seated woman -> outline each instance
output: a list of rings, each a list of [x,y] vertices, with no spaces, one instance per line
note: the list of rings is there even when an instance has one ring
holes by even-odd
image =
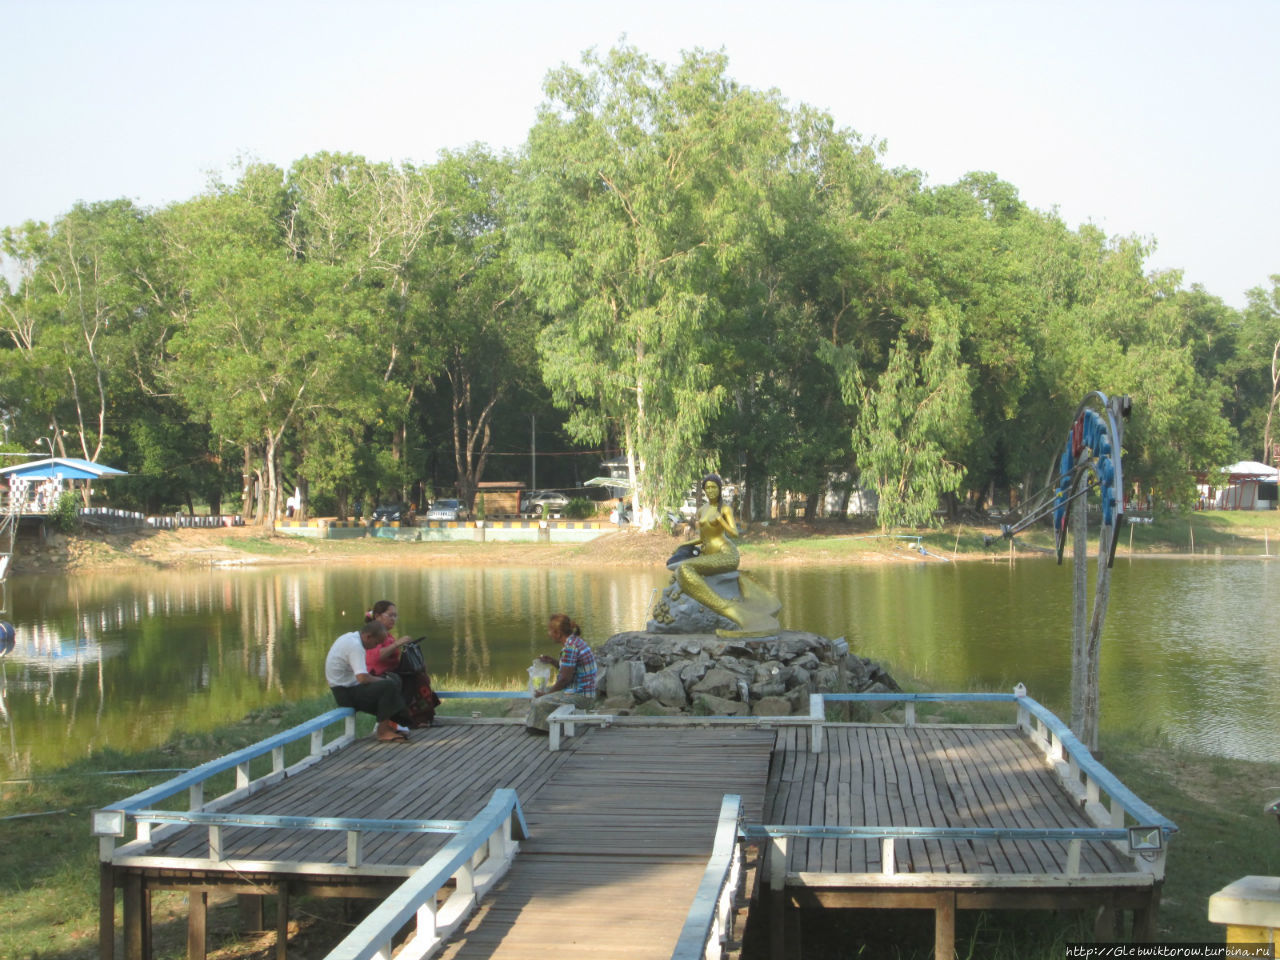
[[[366,651],[367,668],[372,676],[397,675],[402,683],[403,698],[409,709],[411,720],[410,726],[416,728],[429,726],[434,719],[435,708],[440,704],[440,699],[433,690],[420,650],[414,641],[406,636],[397,638],[393,632],[398,619],[398,609],[391,601],[379,600],[366,615],[366,622],[380,622],[387,631],[386,639],[376,647]]]
[[[549,617],[547,634],[549,638],[563,646],[559,660],[544,654],[538,658],[541,662],[558,666],[557,677],[550,687],[535,693],[534,699],[526,718],[526,726],[530,731],[549,732],[547,717],[559,706],[569,703],[582,710],[591,707],[596,695],[597,664],[593,651],[582,637],[580,626],[563,613]]]
[[[699,545],[701,552],[681,561],[676,569],[676,582],[683,593],[738,625],[740,629],[735,631],[717,630],[720,635],[769,635],[780,630],[775,616],[781,605],[775,596],[751,577],[739,571],[739,598],[727,598],[716,592],[707,581],[707,577],[737,571],[739,567],[739,553],[733,539],[740,536],[730,507],[722,499],[723,480],[717,474],[708,474],[701,483],[706,500],[699,508],[696,517],[700,537],[684,544],[685,549]]]

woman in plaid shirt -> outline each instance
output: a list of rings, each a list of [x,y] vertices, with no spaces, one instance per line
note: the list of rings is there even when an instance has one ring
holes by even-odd
[[[566,615],[561,613],[548,618],[548,636],[564,647],[559,661],[545,654],[538,658],[541,662],[558,666],[558,674],[553,684],[545,690],[534,692],[536,702],[532,705],[525,724],[530,730],[547,731],[546,717],[558,706],[569,703],[580,709],[590,709],[596,695],[596,659],[590,647],[581,636],[581,628]]]

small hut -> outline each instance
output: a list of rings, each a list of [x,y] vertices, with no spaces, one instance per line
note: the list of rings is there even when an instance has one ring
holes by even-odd
[[[31,515],[46,515],[64,491],[90,485],[95,481],[110,477],[126,475],[125,471],[82,459],[57,457],[0,469],[0,503],[5,513],[16,512]]]

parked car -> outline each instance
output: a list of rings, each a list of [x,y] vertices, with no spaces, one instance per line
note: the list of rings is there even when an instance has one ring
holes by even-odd
[[[560,492],[545,490],[537,490],[529,493],[527,501],[522,504],[521,512],[532,514],[536,516],[545,516],[563,511],[569,502],[569,498]]]
[[[400,502],[378,506],[373,512],[372,520],[386,522],[399,521],[405,523],[412,523],[415,516],[415,510],[412,504]]]
[[[466,508],[456,499],[439,499],[432,504],[426,515],[426,519],[438,521],[457,521],[466,519],[467,513]]]

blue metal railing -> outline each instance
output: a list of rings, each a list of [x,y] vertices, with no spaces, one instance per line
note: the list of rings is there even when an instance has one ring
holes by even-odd
[[[515,840],[528,838],[527,826],[515,790],[497,789],[486,807],[449,842],[400,886],[327,955],[326,960],[368,960],[391,956],[393,939],[408,922],[415,921],[415,932],[403,948],[411,956],[425,956],[448,937],[471,915],[482,896],[505,871],[517,851]],[[446,900],[437,904],[438,897],[451,880],[455,883]]]

